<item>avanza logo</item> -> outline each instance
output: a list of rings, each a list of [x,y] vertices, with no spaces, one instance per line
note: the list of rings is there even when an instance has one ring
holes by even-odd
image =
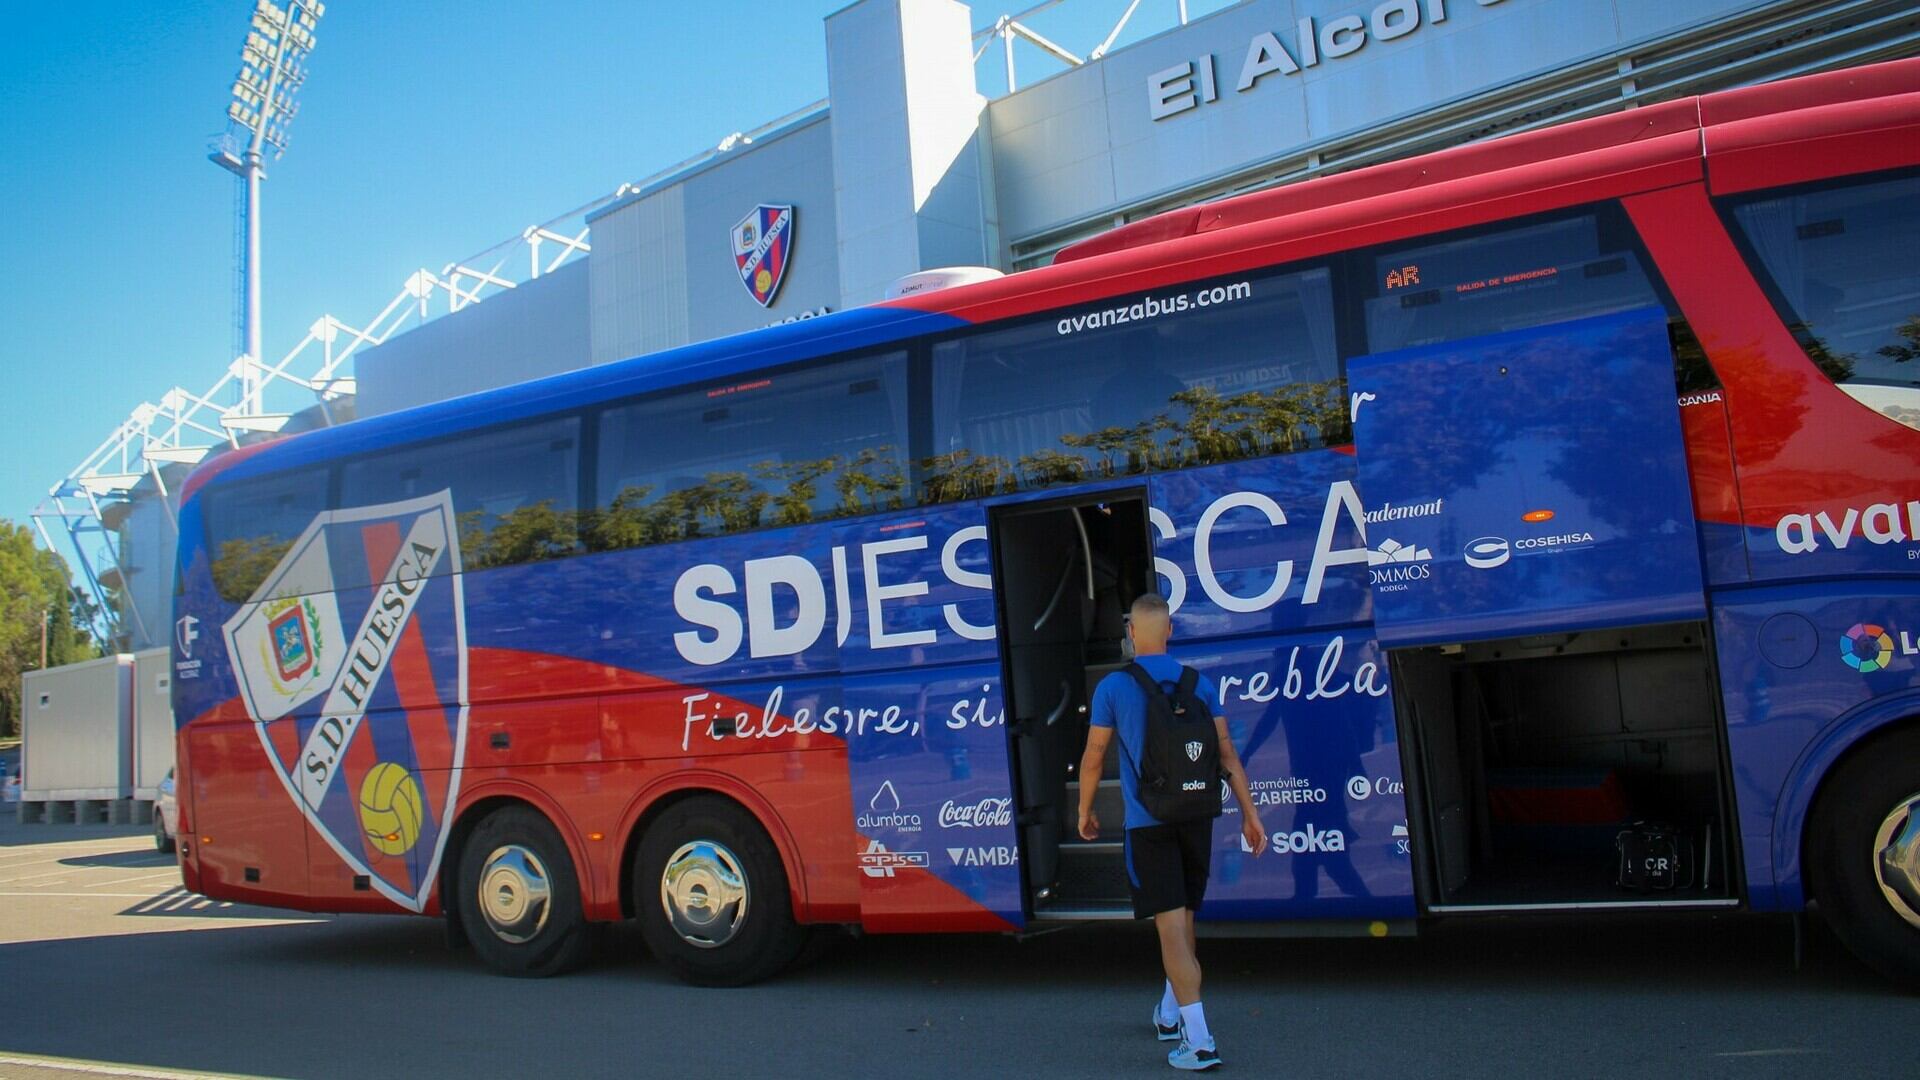
[[[1875,546],[1920,540],[1920,499],[1902,504],[1891,502],[1875,503],[1863,509],[1850,507],[1843,510],[1837,522],[1830,511],[1786,514],[1776,525],[1776,541],[1783,552],[1790,554],[1806,554],[1820,549],[1824,544],[1837,549],[1845,549],[1857,538]]]

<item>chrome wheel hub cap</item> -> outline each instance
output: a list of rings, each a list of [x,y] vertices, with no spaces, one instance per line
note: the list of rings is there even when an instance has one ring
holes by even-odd
[[[727,847],[711,841],[699,840],[684,844],[668,859],[661,880],[661,902],[671,926],[682,939],[699,948],[716,948],[732,940],[743,924],[748,910],[749,890],[741,862]]]
[[[1920,929],[1920,793],[1916,793],[1896,805],[1883,820],[1877,833],[1874,846],[1874,867],[1877,880],[1884,897],[1900,917]]]
[[[487,858],[479,875],[478,907],[492,932],[503,941],[520,945],[533,939],[546,924],[551,905],[551,888],[546,868],[532,850],[516,845],[506,845],[495,849]]]

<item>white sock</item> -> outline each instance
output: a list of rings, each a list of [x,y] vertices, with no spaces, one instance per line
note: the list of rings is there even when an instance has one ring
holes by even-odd
[[[1212,1046],[1213,1042],[1205,1019],[1203,1006],[1198,1000],[1189,1005],[1180,1006],[1179,1010],[1185,1031],[1185,1039],[1191,1046],[1204,1049]]]
[[[1164,985],[1164,990],[1156,1014],[1157,1019],[1162,1026],[1171,1026],[1178,1022],[1179,1014],[1179,1007],[1169,980]]]

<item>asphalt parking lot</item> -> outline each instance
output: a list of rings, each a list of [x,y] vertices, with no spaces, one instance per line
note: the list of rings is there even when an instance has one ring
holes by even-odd
[[[17,824],[0,820],[0,1077],[230,1073],[292,1077],[575,1076],[1170,1076],[1145,1022],[1158,986],[1151,940],[1142,927],[1068,931],[1031,938],[871,938],[845,943],[805,969],[749,990],[705,991],[681,987],[651,962],[633,932],[612,930],[589,969],[550,981],[514,981],[489,974],[470,951],[447,951],[437,921],[397,917],[310,917],[225,905],[186,894],[143,830]],[[1801,971],[1792,970],[1792,927],[1785,919],[1684,916],[1671,921],[1450,923],[1416,940],[1203,940],[1209,1012],[1230,1074],[1269,1076],[1466,1076],[1913,1077],[1920,1001],[1881,982],[1814,927]]]

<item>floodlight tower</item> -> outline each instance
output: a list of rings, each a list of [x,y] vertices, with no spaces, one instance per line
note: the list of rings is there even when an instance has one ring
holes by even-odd
[[[244,341],[241,376],[241,406],[244,413],[260,413],[262,403],[261,254],[260,185],[264,177],[264,154],[269,147],[277,159],[286,149],[288,127],[297,110],[296,95],[305,79],[305,60],[315,44],[314,30],[325,9],[320,0],[290,0],[284,7],[270,0],[256,0],[243,49],[240,71],[230,93],[228,138],[209,157],[245,182]]]

